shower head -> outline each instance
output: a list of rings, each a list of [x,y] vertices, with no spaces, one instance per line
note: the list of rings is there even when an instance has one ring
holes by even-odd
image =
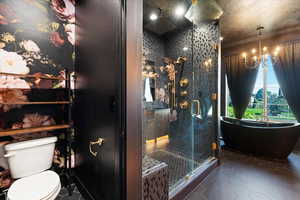
[[[192,4],[188,10],[185,16],[188,20],[197,25],[219,19],[222,16],[223,12],[222,8],[221,8],[215,0],[192,0]]]

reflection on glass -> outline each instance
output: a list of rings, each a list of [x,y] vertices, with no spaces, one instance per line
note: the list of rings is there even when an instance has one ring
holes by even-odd
[[[178,191],[178,186],[190,180],[190,178],[197,169],[201,168],[205,162],[214,156],[211,146],[215,139],[215,105],[216,101],[212,99],[212,94],[216,94],[217,62],[217,52],[214,47],[219,39],[218,26],[213,23],[204,24],[200,26],[193,24],[183,16],[174,16],[174,12],[169,11],[171,8],[176,9],[178,5],[174,5],[167,7],[144,0],[143,60],[142,68],[143,80],[142,84],[143,94],[143,122],[144,154],[151,158],[168,164],[169,180],[169,188],[171,196],[174,191]],[[159,18],[154,21],[149,19],[149,17],[153,11],[158,9],[161,11]],[[184,5],[184,8],[189,8],[190,5]]]

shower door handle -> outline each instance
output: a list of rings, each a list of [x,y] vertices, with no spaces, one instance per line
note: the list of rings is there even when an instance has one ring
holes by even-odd
[[[98,152],[93,151],[92,147],[93,145],[97,145],[102,146],[104,139],[102,138],[98,138],[98,140],[94,141],[95,142],[90,141],[89,148],[90,153],[95,157],[97,156]]]
[[[196,115],[197,116],[201,114],[200,101],[198,100],[192,100],[193,105],[196,105],[197,111],[198,112],[194,113],[193,114],[194,106],[192,106],[192,115]]]

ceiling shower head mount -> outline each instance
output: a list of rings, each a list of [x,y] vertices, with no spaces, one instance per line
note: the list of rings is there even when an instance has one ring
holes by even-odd
[[[218,20],[223,14],[223,10],[215,0],[200,0],[202,1],[196,0],[192,0],[192,4],[188,10],[185,16],[185,18],[186,18],[193,23],[199,25],[203,23],[212,22],[210,21]]]

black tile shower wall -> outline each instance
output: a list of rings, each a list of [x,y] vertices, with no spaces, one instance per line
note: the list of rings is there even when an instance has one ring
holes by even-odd
[[[175,81],[176,85],[177,107],[177,120],[170,123],[170,133],[171,151],[178,152],[183,152],[185,156],[189,156],[193,153],[192,149],[193,147],[192,120],[189,107],[184,110],[179,108],[178,106],[180,102],[186,101],[190,104],[192,97],[193,86],[192,83],[193,70],[192,59],[192,31],[193,31],[192,27],[188,27],[175,33],[170,34],[166,36],[166,53],[168,58],[176,59],[181,56],[186,56],[187,60],[185,63],[182,78],[186,78],[190,81],[187,87],[181,88],[178,83],[179,79],[179,73],[176,74],[176,79]],[[189,94],[185,97],[180,97],[178,92],[186,90]],[[181,70],[178,66],[175,66],[177,72]],[[188,49],[187,51],[182,50],[184,47]]]
[[[216,84],[217,80],[217,71],[218,53],[214,46],[218,43],[219,33],[219,29],[218,25],[210,24],[205,25],[190,27],[168,36],[167,39],[165,48],[167,57],[176,59],[180,56],[186,56],[188,60],[185,65],[183,77],[189,79],[189,85],[185,88],[178,87],[176,92],[178,97],[178,103],[179,103],[185,100],[191,104],[193,100],[199,100],[201,104],[202,119],[194,118],[190,115],[191,110],[189,109],[183,110],[177,107],[178,120],[171,123],[170,129],[171,139],[184,141],[187,144],[182,144],[185,152],[189,152],[190,148],[195,145],[197,150],[196,151],[199,155],[195,157],[198,158],[204,157],[207,155],[211,155],[211,144],[214,140],[215,134],[215,125],[213,122],[213,117],[216,117],[216,114],[208,115],[211,108],[211,106],[216,107],[216,102],[213,102],[211,98],[212,94],[217,92],[217,88]],[[189,93],[187,97],[181,97],[178,95],[180,90],[185,90]],[[212,58],[212,65],[208,67],[204,65],[204,62]],[[178,80],[179,76],[178,72],[176,79]],[[182,50],[187,47],[187,51]]]
[[[155,62],[156,67],[157,66],[161,66],[163,65],[163,61],[162,59],[165,55],[165,42],[163,38],[155,34],[148,31],[144,30],[143,35],[143,53],[146,59]]]
[[[169,98],[167,87],[168,79],[168,75],[166,71],[159,70],[161,66],[164,66],[163,59],[165,56],[165,42],[163,38],[153,33],[148,31],[144,31],[143,48],[143,55],[146,63],[145,64],[143,71],[148,72],[146,73],[153,72],[159,76],[156,78],[150,78],[150,85],[152,89],[152,94],[154,102],[149,103],[144,101],[143,105],[147,109],[153,110],[154,109],[163,109],[168,108]],[[143,87],[143,96],[144,98],[145,84],[145,80],[144,78]],[[146,69],[146,65],[147,66],[151,65],[151,69]],[[163,90],[163,96],[160,95],[161,90]]]
[[[151,61],[152,66],[152,70],[146,70],[144,65],[143,67],[143,71],[147,71],[148,74],[150,71],[158,74],[159,78],[154,79],[150,77],[150,84],[154,91],[153,94],[153,102],[146,102],[144,97],[145,91],[145,76],[143,79],[143,93],[142,91],[143,99],[143,106],[144,110],[143,115],[143,132],[145,140],[150,140],[168,134],[169,130],[169,124],[168,120],[169,112],[168,97],[168,93],[166,89],[168,81],[168,75],[160,70],[160,66],[164,66],[163,59],[165,55],[165,42],[163,38],[155,34],[145,30],[143,34],[143,56],[146,61]],[[158,98],[158,92],[162,87],[166,94],[166,98]]]
[[[215,128],[214,119],[216,116],[214,108],[213,115],[209,114],[211,107],[216,107],[216,102],[213,102],[211,98],[212,94],[217,92],[217,69],[218,53],[214,46],[218,43],[219,33],[219,26],[214,24],[201,25],[201,26],[187,27],[176,32],[160,37],[150,32],[144,31],[144,44],[143,51],[146,59],[154,61],[156,66],[163,65],[162,58],[165,56],[174,59],[184,55],[188,59],[185,64],[182,77],[189,79],[189,85],[185,88],[179,88],[179,79],[181,68],[177,66],[176,83],[176,88],[177,104],[185,100],[189,102],[190,106],[193,100],[199,100],[201,104],[202,115],[202,119],[192,117],[190,107],[184,111],[177,106],[177,120],[172,122],[168,121],[162,123],[169,123],[170,144],[168,148],[177,152],[181,152],[187,156],[192,157],[193,148],[196,146],[196,159],[207,158],[207,155],[212,155],[211,148],[211,144],[214,140],[215,134]],[[185,90],[189,93],[187,97],[180,97],[179,92]],[[203,64],[210,58],[212,61],[212,65],[208,67]],[[150,116],[144,115],[144,120]],[[152,130],[158,130],[153,128]]]

